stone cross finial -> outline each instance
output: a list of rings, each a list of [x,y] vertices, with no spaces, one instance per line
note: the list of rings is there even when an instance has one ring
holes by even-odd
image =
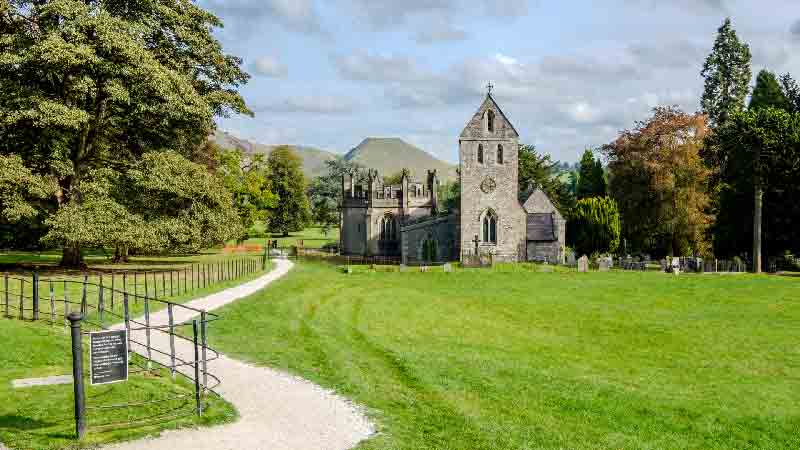
[[[488,95],[491,95],[493,88],[494,90],[494,85],[490,82],[489,82],[486,87],[487,87],[487,91]]]

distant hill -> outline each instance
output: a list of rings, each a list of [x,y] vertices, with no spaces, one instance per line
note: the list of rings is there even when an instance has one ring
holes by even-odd
[[[409,169],[413,177],[419,181],[424,181],[428,170],[437,169],[441,180],[454,181],[457,177],[456,166],[437,159],[428,153],[398,138],[366,138],[357,146],[351,150],[344,156],[345,160],[351,161],[365,167],[377,169],[382,176],[392,175],[405,168]]]
[[[325,161],[339,158],[333,153],[312,147],[291,145],[301,157],[303,161],[303,172],[309,180],[324,173],[326,169]],[[279,145],[265,145],[238,138],[226,132],[219,131],[211,137],[213,141],[223,148],[237,148],[242,150],[243,152],[251,154],[258,153],[267,155]]]
[[[394,175],[404,168],[410,169],[413,178],[419,181],[424,181],[428,170],[437,169],[442,181],[451,181],[457,179],[456,166],[437,159],[428,153],[398,138],[366,138],[356,147],[350,150],[343,158],[367,168],[377,169],[382,176]],[[292,145],[303,160],[303,172],[309,179],[324,174],[326,167],[324,162],[341,157],[333,153],[312,147]],[[265,145],[238,138],[227,132],[219,131],[210,138],[222,148],[237,148],[248,154],[259,153],[268,155],[278,145]]]

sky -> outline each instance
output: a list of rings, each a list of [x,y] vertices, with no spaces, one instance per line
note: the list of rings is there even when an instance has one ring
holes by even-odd
[[[337,153],[345,153],[368,137],[400,137],[446,161],[458,162],[458,136],[482,101],[489,81],[494,85],[493,95],[521,135],[521,143],[531,144],[560,161],[576,162],[585,148],[611,143],[619,131],[647,118],[656,105],[677,105],[690,113],[698,110],[703,87],[700,71],[723,19],[730,16],[740,38],[751,46],[753,73],[765,67],[779,74],[790,72],[800,79],[800,0],[283,0],[197,0],[200,5],[218,15],[226,25],[215,32],[227,53],[239,56],[252,79],[240,91],[256,117],[219,118],[218,127],[237,136],[265,144],[309,145]]]

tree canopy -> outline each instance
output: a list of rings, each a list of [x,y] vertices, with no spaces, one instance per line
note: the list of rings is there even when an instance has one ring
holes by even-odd
[[[757,76],[756,82],[748,108],[752,110],[761,108],[772,107],[784,110],[791,110],[792,108],[776,76],[771,72],[767,70],[761,70]]]
[[[302,160],[290,146],[279,146],[271,152],[268,158],[269,180],[272,190],[278,197],[277,205],[270,210],[267,223],[269,231],[280,233],[287,237],[290,232],[302,231],[311,219],[308,199],[306,193],[306,182],[302,170]]]
[[[520,201],[525,201],[534,188],[538,188],[545,192],[558,209],[565,215],[574,205],[575,200],[568,185],[560,181],[557,176],[559,172],[559,163],[553,160],[549,154],[539,153],[533,145],[522,145],[519,150],[518,165],[518,178]]]
[[[231,194],[238,213],[243,232],[239,237],[240,241],[245,240],[247,232],[258,222],[266,221],[270,208],[274,208],[277,204],[277,196],[270,190],[269,175],[269,170],[263,154],[255,154],[247,155],[240,149],[227,149],[219,151],[219,163],[215,173],[222,178],[225,187]]]
[[[706,230],[711,219],[706,213],[710,200],[707,188],[710,172],[700,157],[700,150],[709,131],[704,114],[686,114],[676,107],[657,107],[649,120],[636,123],[634,129],[623,131],[617,139],[603,148],[609,159],[610,182],[609,191],[619,206],[622,223],[622,233],[629,243],[629,250],[677,256],[707,253]]]
[[[576,187],[576,194],[578,199],[597,197],[602,197],[606,195],[607,185],[606,187],[605,175],[602,164],[599,158],[595,159],[594,154],[591,149],[586,149],[581,158]]]
[[[567,242],[574,247],[579,254],[589,254],[616,252],[620,243],[620,218],[617,206],[613,199],[606,197],[592,197],[579,200],[573,210],[569,215],[569,224],[567,228]]]
[[[708,115],[711,124],[716,125],[724,122],[728,116],[745,108],[745,101],[750,89],[749,85],[752,75],[750,63],[752,58],[748,44],[740,41],[730,19],[727,17],[719,29],[711,52],[704,63],[701,74],[705,81],[704,91],[701,102],[703,112]]]
[[[20,0],[5,4],[0,13],[0,155],[17,155],[31,174],[48,178],[56,186],[43,210],[50,217],[47,223],[59,227],[47,234],[48,242],[64,246],[63,264],[73,266],[81,264],[81,245],[114,245],[115,239],[105,240],[93,228],[94,214],[119,214],[120,222],[137,215],[133,199],[99,198],[137,186],[114,186],[110,184],[135,181],[126,173],[139,167],[152,152],[173,151],[167,159],[174,169],[195,170],[177,157],[190,157],[214,128],[213,117],[235,113],[250,113],[236,89],[250,78],[241,70],[241,59],[225,54],[212,32],[223,23],[190,0],[150,0],[135,2],[116,0],[58,0],[45,2]],[[104,202],[116,205],[114,210],[97,211],[94,207]],[[177,235],[170,238],[180,243],[187,239]],[[172,228],[178,235],[188,230]],[[223,202],[211,202],[221,208]]]

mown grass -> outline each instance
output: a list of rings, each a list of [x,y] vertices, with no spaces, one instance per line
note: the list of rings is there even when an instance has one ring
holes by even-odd
[[[267,233],[267,237],[263,238],[253,238],[249,239],[244,242],[246,244],[265,245],[267,240],[278,240],[278,247],[285,248],[298,245],[301,240],[305,248],[320,248],[327,243],[338,243],[339,239],[339,228],[332,228],[327,234],[323,233],[322,228],[318,226],[310,226],[299,232],[290,233],[288,237],[285,237],[280,234],[275,234]],[[256,227],[257,230],[263,232],[263,228]]]
[[[75,438],[72,384],[14,389],[10,381],[17,379],[72,374],[70,338],[62,328],[50,326],[42,322],[36,323],[0,318],[0,426],[0,442],[11,449],[28,450],[94,448],[98,445],[156,435],[165,430],[191,426],[205,426],[233,421],[237,415],[233,406],[213,395],[207,396],[207,408],[202,417],[194,415],[193,387],[179,376],[174,382],[168,373],[132,374],[128,382],[101,386],[92,386],[86,381],[87,407],[139,402],[190,394],[187,398],[141,407],[98,411],[93,409],[87,409],[89,432],[85,440],[78,442]],[[186,412],[183,418],[157,420],[151,424],[137,424],[100,429],[99,425],[128,422]]]
[[[229,355],[296,373],[338,392],[365,406],[379,427],[379,434],[358,446],[362,449],[672,449],[800,449],[800,279],[763,276],[675,276],[657,273],[537,273],[520,269],[466,270],[449,273],[344,273],[329,265],[300,263],[289,275],[263,291],[220,311],[226,319],[214,325],[211,343]]]

